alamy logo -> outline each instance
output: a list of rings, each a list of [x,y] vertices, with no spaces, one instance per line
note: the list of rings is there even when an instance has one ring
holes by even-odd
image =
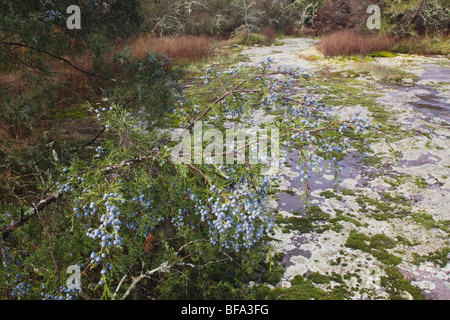
[[[381,28],[381,10],[379,6],[377,5],[370,5],[367,10],[367,13],[372,15],[368,18],[367,23],[367,28],[370,30],[376,29],[380,30]]]
[[[215,164],[219,165],[226,164],[230,165],[237,164],[263,165],[262,174],[267,175],[272,174],[279,166],[279,130],[275,128],[270,130],[266,129],[226,129],[225,133],[219,129],[213,128],[203,131],[203,124],[201,120],[194,124],[192,135],[187,129],[177,129],[172,134],[172,141],[181,141],[178,145],[173,148],[171,154],[173,162],[177,164]],[[204,142],[208,143],[204,148]]]
[[[70,265],[65,273],[72,274],[67,280],[66,284],[69,290],[81,290],[81,270],[80,266],[76,265],[72,265],[71,267]]]
[[[67,20],[67,28],[71,30],[76,29],[81,29],[81,10],[79,6],[75,5],[72,5],[67,8],[67,12],[68,14],[72,14]]]

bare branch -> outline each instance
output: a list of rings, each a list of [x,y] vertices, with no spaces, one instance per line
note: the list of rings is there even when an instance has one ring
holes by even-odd
[[[138,283],[144,279],[155,273],[162,272],[167,272],[169,271],[171,267],[168,262],[163,262],[159,267],[150,271],[148,271],[135,278],[134,278],[133,282],[126,292],[122,297],[121,300],[125,300]]]

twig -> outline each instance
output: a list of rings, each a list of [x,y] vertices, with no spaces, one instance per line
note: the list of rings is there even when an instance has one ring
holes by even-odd
[[[163,262],[159,267],[155,269],[142,274],[136,278],[134,278],[133,282],[126,292],[122,297],[121,300],[125,300],[129,295],[136,285],[145,278],[146,278],[155,273],[160,272],[168,272],[170,268],[170,266],[168,262]]]
[[[117,294],[120,289],[120,288],[124,281],[127,277],[127,275],[126,273],[119,283],[117,288],[116,289],[113,298],[114,296],[114,300]]]
[[[44,200],[43,200],[34,208],[32,208],[28,210],[22,215],[20,219],[13,223],[2,231],[2,239],[5,239],[17,229],[20,227],[32,217],[36,214],[37,211],[41,211],[49,205],[54,202],[60,197],[60,193],[58,192],[53,194],[49,197]]]
[[[190,125],[187,128],[188,130],[192,128],[194,126],[195,122],[199,121],[205,117],[210,111],[214,105],[216,105],[228,96],[234,93],[241,87],[246,83],[248,82],[248,80],[244,80],[234,88],[231,91],[227,92],[212,103],[212,105],[206,109],[202,115],[194,121],[192,121]]]
[[[6,41],[2,41],[2,44],[13,46],[21,47],[25,48],[44,53],[53,58],[61,61],[67,64],[73,68],[85,74],[90,76],[94,76],[104,80],[112,80],[104,76],[94,73],[89,72],[80,68],[73,64],[68,60],[64,58],[51,53],[45,50],[44,50],[31,46],[21,43],[10,42]]]

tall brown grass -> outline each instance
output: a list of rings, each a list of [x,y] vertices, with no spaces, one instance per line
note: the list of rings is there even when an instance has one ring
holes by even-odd
[[[141,36],[134,39],[127,44],[133,58],[144,58],[148,52],[157,52],[168,56],[176,63],[191,62],[201,60],[211,56],[214,52],[213,47],[214,42],[213,38],[200,36],[183,36],[175,38],[163,37],[165,38],[160,38],[148,36]]]
[[[377,35],[365,34],[350,30],[342,30],[334,33],[324,38],[316,48],[326,56],[337,56],[341,55],[344,56],[360,54],[358,55],[366,55],[372,52],[390,50],[396,42],[395,38],[386,36],[382,37]]]
[[[266,39],[266,44],[269,44],[267,45],[274,43],[277,37],[277,31],[272,27],[271,27],[268,26],[261,29],[261,35],[263,35]]]
[[[291,27],[290,25],[289,27],[285,27],[283,30],[283,32],[286,36],[299,37],[313,37],[317,35],[316,31],[310,27],[307,27],[301,28],[297,26]]]

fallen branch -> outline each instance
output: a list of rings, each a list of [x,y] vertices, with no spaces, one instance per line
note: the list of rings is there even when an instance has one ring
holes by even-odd
[[[150,271],[148,271],[135,278],[134,278],[133,282],[126,292],[122,297],[121,300],[125,300],[129,295],[136,285],[145,278],[147,278],[151,275],[155,273],[162,272],[168,272],[171,268],[168,262],[163,262],[159,267]]]
[[[43,200],[37,205],[36,205],[32,208],[30,208],[21,215],[20,219],[16,221],[9,226],[3,230],[1,235],[3,240],[5,239],[17,229],[27,222],[27,221],[35,215],[37,211],[41,211],[47,207],[49,205],[57,201],[57,199],[62,195],[58,192],[53,194],[49,197]]]
[[[228,96],[232,94],[233,94],[246,83],[248,82],[248,80],[244,80],[234,88],[231,91],[227,92],[212,103],[212,105],[206,109],[204,113],[197,119],[196,120],[191,122],[191,123],[187,128],[188,130],[192,128],[194,126],[195,122],[197,122],[204,118],[210,111],[214,105],[216,105],[223,100]]]

